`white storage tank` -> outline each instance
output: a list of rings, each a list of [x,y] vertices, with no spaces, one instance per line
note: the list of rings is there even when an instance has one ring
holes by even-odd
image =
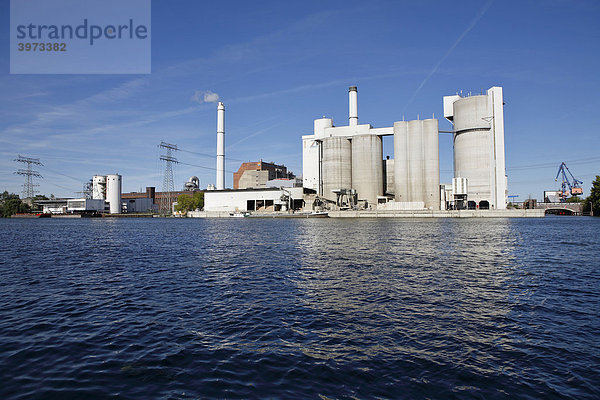
[[[109,204],[111,214],[120,214],[122,206],[121,205],[121,201],[122,185],[121,176],[117,174],[106,175],[106,199]]]
[[[322,144],[322,181],[323,186],[322,193],[324,197],[335,202],[337,196],[331,190],[348,189],[352,188],[352,146],[350,141],[344,137],[328,137],[323,139]]]
[[[377,196],[383,196],[383,155],[382,138],[376,135],[371,134],[367,135],[358,135],[352,137],[352,186],[357,192],[359,200],[367,200],[368,204],[374,207],[377,205]]]
[[[324,117],[319,119],[314,120],[314,135],[318,138],[326,137],[325,136],[325,129],[333,127],[333,119]]]
[[[95,175],[92,180],[92,198],[95,199],[102,199],[102,200],[106,199],[106,176]]]

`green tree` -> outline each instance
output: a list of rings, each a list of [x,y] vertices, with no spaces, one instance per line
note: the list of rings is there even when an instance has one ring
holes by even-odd
[[[0,194],[0,217],[7,218],[17,213],[29,212],[30,208],[29,206],[21,201],[18,195],[14,194],[10,194],[6,191]]]
[[[184,194],[178,196],[177,203],[175,207],[175,211],[185,212],[203,208],[204,202],[204,192],[197,192],[192,196]]]
[[[595,180],[593,181],[591,190],[590,194],[583,202],[583,212],[588,212],[592,209],[594,216],[600,216],[600,176],[596,176]]]
[[[582,202],[582,199],[577,196],[574,196],[569,198],[565,201],[568,203],[578,203]]]

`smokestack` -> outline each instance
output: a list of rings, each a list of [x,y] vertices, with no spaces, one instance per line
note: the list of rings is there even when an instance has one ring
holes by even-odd
[[[224,134],[225,134],[224,127],[224,118],[225,108],[223,103],[219,101],[217,111],[217,155],[216,190],[223,190],[225,187],[225,171],[224,167],[225,163],[225,150],[224,143],[225,139]]]
[[[349,89],[349,125],[354,126],[358,125],[357,98],[357,86],[350,86]]]

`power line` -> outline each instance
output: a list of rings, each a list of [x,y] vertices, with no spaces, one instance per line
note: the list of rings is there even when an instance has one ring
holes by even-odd
[[[524,165],[509,167],[505,168],[508,170],[521,170],[541,168],[545,168],[556,167],[557,163],[553,162],[551,163],[544,163]],[[592,157],[568,161],[564,161],[572,165],[574,164],[577,165],[591,164],[592,163],[600,162],[600,157],[596,156]]]
[[[196,152],[179,148],[178,150],[184,152],[202,156],[210,158],[214,158],[217,157],[213,154],[211,154]],[[226,160],[244,162],[245,160],[238,159],[230,157],[227,157]]]
[[[209,167],[192,164],[179,161],[177,162],[180,164],[198,168],[210,170],[214,170],[216,171],[217,169],[213,167]],[[236,171],[225,170],[225,172],[231,173],[235,173]]]

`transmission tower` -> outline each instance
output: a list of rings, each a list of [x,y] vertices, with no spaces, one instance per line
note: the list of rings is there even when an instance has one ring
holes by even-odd
[[[173,163],[174,164],[178,163],[177,159],[173,156],[173,152],[178,150],[177,145],[168,143],[162,141],[159,146],[165,153],[160,155],[160,160],[165,161],[165,166],[163,182],[163,193],[159,203],[159,212],[170,216],[172,203],[175,201],[173,191],[174,193]]]
[[[33,183],[33,178],[43,178],[38,171],[32,170],[32,165],[36,165],[43,166],[39,158],[34,158],[26,157],[19,155],[14,161],[26,164],[26,169],[20,169],[15,172],[15,174],[21,175],[25,176],[25,182],[23,185],[23,198],[33,198],[37,191],[33,188],[40,185]]]

